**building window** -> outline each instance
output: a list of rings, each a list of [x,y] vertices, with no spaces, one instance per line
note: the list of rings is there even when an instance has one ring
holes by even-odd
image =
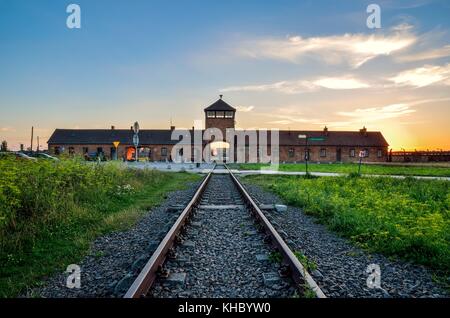
[[[324,148],[323,147],[320,151],[320,157],[326,157],[326,149]]]
[[[207,118],[215,118],[215,112],[213,111],[207,111]]]
[[[55,156],[56,155],[60,155],[61,153],[61,148],[58,146],[57,145],[54,149]]]
[[[216,114],[216,118],[224,118],[224,112],[222,111],[217,111]]]
[[[88,147],[83,147],[83,154],[87,154],[89,150],[88,151]]]
[[[289,158],[293,158],[295,154],[295,152],[294,148],[289,148],[288,153]]]
[[[225,112],[225,118],[233,118],[233,112],[232,111],[229,111]]]
[[[161,156],[166,157],[167,155],[167,148],[166,147],[162,147],[161,150]]]
[[[377,157],[380,158],[384,155],[383,154],[382,150],[378,149],[377,152]]]
[[[74,155],[75,153],[75,151],[74,147],[69,147],[69,153],[70,155]]]
[[[369,156],[369,151],[366,147],[364,150],[365,156],[367,159]]]
[[[97,154],[103,153],[103,148],[102,147],[98,147],[97,150]]]
[[[349,156],[351,157],[355,157],[355,149],[350,149],[350,153]]]

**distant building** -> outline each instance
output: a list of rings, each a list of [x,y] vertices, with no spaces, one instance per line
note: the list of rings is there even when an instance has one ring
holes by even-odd
[[[436,151],[402,151],[390,152],[388,157],[388,161],[393,162],[404,162],[413,163],[434,162],[450,162],[450,151],[442,151],[444,150]]]
[[[322,130],[316,131],[279,130],[279,162],[301,162],[305,160],[306,146],[304,139],[299,139],[299,135],[305,135],[312,139],[308,142],[309,160],[313,162],[358,162],[358,155],[362,150],[366,155],[363,161],[378,162],[385,162],[388,158],[388,144],[381,132],[372,132],[364,128],[358,131],[329,131],[326,127]],[[116,154],[113,142],[120,141],[117,157],[130,160],[134,158],[133,129],[116,129],[113,125],[110,129],[56,129],[48,141],[49,152],[56,155],[64,153],[78,155],[90,155],[101,154],[107,158],[115,158]],[[171,153],[178,140],[170,140],[175,127],[168,129],[140,129],[139,134],[139,158],[145,157],[152,161],[172,161]],[[224,141],[226,136],[226,130],[235,128],[236,109],[225,102],[221,95],[219,100],[204,109],[205,115],[205,128],[217,128],[223,133]],[[196,149],[192,144],[192,160],[195,153],[202,151],[209,141],[205,141],[201,144],[202,149]],[[194,132],[192,128],[189,132],[193,140]],[[249,161],[248,153],[243,161]],[[238,159],[235,154],[234,162]],[[258,142],[258,152],[260,151]]]

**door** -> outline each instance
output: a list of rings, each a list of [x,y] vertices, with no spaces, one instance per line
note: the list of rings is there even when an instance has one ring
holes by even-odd
[[[152,149],[149,148],[148,153],[148,159],[149,161],[153,161],[153,153]]]
[[[336,151],[336,160],[337,162],[341,162],[341,156],[342,152],[341,148],[338,148]]]

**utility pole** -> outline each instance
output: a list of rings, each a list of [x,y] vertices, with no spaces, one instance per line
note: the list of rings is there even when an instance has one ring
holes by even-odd
[[[38,153],[40,151],[39,146],[40,148],[39,137],[40,136],[37,136],[37,151]]]
[[[33,146],[34,132],[34,128],[32,125],[31,132],[31,144],[30,149],[32,153],[33,150]]]

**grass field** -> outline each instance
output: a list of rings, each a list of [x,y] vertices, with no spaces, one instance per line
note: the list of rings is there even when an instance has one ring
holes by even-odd
[[[287,204],[302,207],[306,214],[313,215],[320,222],[327,225],[330,229],[349,239],[359,246],[372,252],[379,252],[389,256],[395,256],[428,266],[447,275],[450,271],[450,182],[437,180],[420,180],[409,178],[404,179],[351,177],[320,177],[255,175],[245,177],[243,181],[257,184],[279,195]]]
[[[450,177],[450,167],[428,166],[405,166],[393,165],[363,164],[361,168],[361,174],[394,175],[405,175],[428,176],[439,176]],[[343,164],[336,163],[328,164],[324,163],[320,164],[314,163],[309,163],[308,168],[310,172],[320,172],[343,173],[349,174],[358,172],[358,164],[350,163],[341,163]],[[270,166],[265,164],[251,163],[245,164],[230,164],[229,167],[234,169],[245,170],[261,170],[270,169]],[[305,171],[305,163],[300,163],[298,164],[279,164],[279,171],[290,171],[294,172],[298,171],[303,172]]]
[[[167,192],[182,188],[188,182],[198,180],[199,176],[185,173],[164,173],[155,171],[126,169],[117,164],[95,165],[88,165],[75,160],[63,160],[59,162],[40,161],[36,162],[9,160],[0,160],[0,297],[14,297],[29,287],[36,286],[43,278],[57,271],[63,271],[69,263],[77,263],[87,252],[91,243],[96,237],[109,232],[128,228],[135,224],[144,213],[162,201]]]

